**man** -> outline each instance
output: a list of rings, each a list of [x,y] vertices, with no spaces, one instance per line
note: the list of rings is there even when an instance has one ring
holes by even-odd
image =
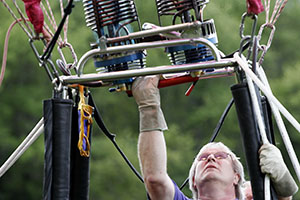
[[[202,147],[195,159],[190,170],[189,177],[189,182],[190,190],[192,191],[194,199],[225,199],[229,200],[238,199],[244,199],[243,185],[245,180],[244,179],[244,171],[242,165],[234,153],[227,147],[223,143],[217,142],[219,143],[209,143]]]
[[[160,97],[158,87],[159,76],[149,76],[142,78],[137,78],[133,84],[132,91],[139,108],[140,118],[140,132],[138,146],[139,159],[146,188],[152,200],[189,200],[179,189],[167,174],[167,163],[166,146],[164,138],[163,131],[167,130],[167,125],[160,106]],[[194,200],[229,200],[244,199],[244,193],[242,187],[244,183],[244,174],[242,166],[233,152],[221,143],[209,143],[202,148],[196,157],[190,171],[189,184],[192,191]],[[260,151],[260,161],[262,172],[270,175],[280,200],[292,199],[290,198],[299,189],[289,172],[282,158],[279,150],[274,145],[263,145]]]

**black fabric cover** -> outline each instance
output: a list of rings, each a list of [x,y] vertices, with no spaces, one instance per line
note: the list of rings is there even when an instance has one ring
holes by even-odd
[[[266,97],[263,97],[262,100],[262,108],[265,122],[266,126],[266,129],[267,137],[270,143],[275,144],[275,138],[274,134],[272,118],[272,114],[270,105],[267,100]]]
[[[89,184],[90,180],[89,165],[90,158],[88,157],[81,156],[79,150],[77,146],[79,138],[78,118],[78,114],[77,110],[78,108],[77,106],[73,108],[72,123],[71,147],[71,184],[70,199],[73,200],[88,200],[89,198]],[[90,144],[91,144],[92,127],[91,126],[89,138]]]
[[[44,146],[45,150],[44,155],[44,172],[43,193],[43,199],[46,200],[51,200],[51,196],[52,176],[52,141],[53,119],[52,104],[52,100],[45,100],[43,109],[44,115]]]
[[[234,99],[235,105],[242,137],[243,145],[244,150],[246,158],[248,172],[250,177],[253,194],[253,200],[264,200],[264,176],[260,170],[259,163],[258,150],[261,145],[261,141],[258,130],[257,124],[255,120],[248,88],[246,84],[238,84],[231,87],[232,94]]]
[[[45,161],[44,196],[44,200],[69,200],[70,186],[70,155],[71,123],[73,100],[57,99],[44,100],[45,140]]]

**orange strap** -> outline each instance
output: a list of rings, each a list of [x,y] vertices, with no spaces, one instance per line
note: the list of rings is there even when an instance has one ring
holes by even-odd
[[[80,113],[80,125],[78,146],[80,153],[81,156],[89,157],[90,151],[89,135],[90,133],[90,125],[91,125],[93,121],[92,119],[93,107],[85,103],[84,90],[84,86],[80,85],[79,86],[80,100],[78,106],[78,113]],[[86,123],[86,133],[85,130],[85,121]],[[85,149],[83,146],[85,142]]]

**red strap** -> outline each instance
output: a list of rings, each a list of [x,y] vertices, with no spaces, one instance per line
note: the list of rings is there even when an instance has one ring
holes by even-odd
[[[247,5],[248,13],[251,14],[256,14],[256,15],[262,12],[263,10],[264,12],[264,8],[262,3],[261,0],[247,0]]]
[[[43,12],[40,6],[40,1],[42,0],[21,0],[24,2],[25,6],[25,10],[28,17],[30,21],[33,25],[36,32],[37,33],[41,33],[43,32],[44,18]]]

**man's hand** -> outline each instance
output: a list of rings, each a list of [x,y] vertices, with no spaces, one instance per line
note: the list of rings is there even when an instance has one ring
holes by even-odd
[[[286,165],[285,164],[280,151],[277,147],[271,144],[265,144],[260,148],[259,153],[261,171],[269,175],[273,183],[275,189],[278,195],[279,196],[284,197],[288,197],[293,195],[297,192],[298,188]]]
[[[138,77],[134,82],[132,88],[132,92],[135,99],[138,105],[139,110],[140,114],[140,132],[151,131],[156,130],[163,131],[167,129],[167,125],[162,111],[160,105],[160,97],[159,90],[157,87],[159,80],[159,76],[148,76],[144,77]]]

